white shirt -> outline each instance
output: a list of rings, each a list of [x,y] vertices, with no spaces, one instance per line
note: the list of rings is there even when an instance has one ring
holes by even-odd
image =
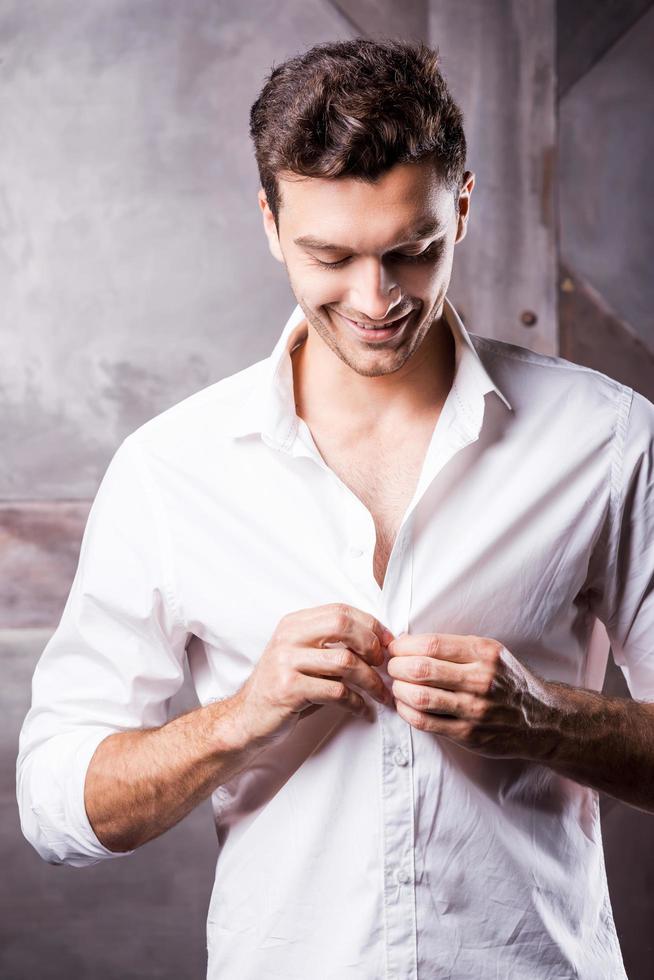
[[[169,700],[182,684],[186,656],[201,705],[233,694],[250,674],[281,617],[292,611],[342,601],[371,613],[396,634],[442,632],[494,637],[539,676],[600,691],[609,648],[593,628],[600,617],[634,697],[654,700],[654,405],[640,394],[593,369],[467,332],[450,303],[444,309],[456,342],[456,373],[391,553],[383,590],[373,577],[374,522],[364,504],[325,463],[294,405],[290,350],[307,335],[302,310],[296,306],[270,356],[194,394],[130,433],[112,457],[88,517],[75,578],[59,624],[33,674],[33,700],[20,734],[16,787],[23,833],[45,861],[81,867],[118,856],[100,844],[85,813],[83,790],[87,766],[99,742],[111,732],[157,726],[169,721]],[[369,721],[327,704],[212,795],[219,849],[207,924],[208,977],[223,980],[391,980],[535,980],[625,978],[607,889],[596,792],[535,763],[485,757],[411,725],[365,694],[374,714]]]

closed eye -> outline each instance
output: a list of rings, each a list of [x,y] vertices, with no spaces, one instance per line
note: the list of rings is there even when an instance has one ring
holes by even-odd
[[[438,239],[420,253],[390,253],[391,260],[409,263],[418,263],[426,261],[432,258],[442,245],[442,240]],[[319,265],[326,268],[333,269],[341,267],[350,261],[350,256],[335,262],[325,262],[314,257],[314,261]]]

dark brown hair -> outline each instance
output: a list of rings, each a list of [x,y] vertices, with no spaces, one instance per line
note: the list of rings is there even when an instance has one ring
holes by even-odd
[[[456,206],[465,168],[466,148],[461,111],[452,98],[438,66],[439,51],[419,42],[387,38],[372,40],[359,37],[347,41],[321,43],[273,68],[250,112],[250,127],[261,184],[277,226],[281,197],[276,178],[281,172],[313,177],[349,176],[373,182],[395,164],[432,159],[442,181],[454,192]]]

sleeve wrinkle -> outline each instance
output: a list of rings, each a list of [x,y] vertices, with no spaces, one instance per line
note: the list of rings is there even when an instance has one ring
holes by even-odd
[[[125,445],[137,468],[142,486],[152,506],[155,526],[162,564],[165,573],[164,582],[164,596],[169,606],[173,619],[185,633],[189,632],[187,620],[182,611],[176,586],[176,577],[174,571],[173,551],[171,534],[161,495],[152,476],[148,467],[141,448],[132,437],[128,436],[125,441]]]

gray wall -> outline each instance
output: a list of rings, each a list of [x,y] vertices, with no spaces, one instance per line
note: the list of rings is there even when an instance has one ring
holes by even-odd
[[[15,793],[15,766],[19,728],[29,707],[31,674],[51,632],[43,629],[0,631],[0,657],[4,679],[0,720],[0,848],[2,863],[0,882],[0,978],[10,980],[201,980],[206,974],[206,919],[216,862],[215,835],[210,804],[207,800],[170,831],[141,847],[129,858],[115,858],[84,869],[49,865],[28,845],[21,833]],[[171,701],[171,718],[198,705],[187,673],[184,686]]]
[[[654,222],[643,219],[651,212],[651,177],[654,154],[654,128],[652,124],[654,81],[654,9],[649,9],[562,95],[560,110],[560,190],[562,259],[601,294],[612,309],[654,350]]]
[[[0,6],[0,190],[2,330],[0,334],[0,414],[5,422],[0,499],[91,498],[116,444],[143,420],[211,382],[266,355],[291,296],[282,268],[269,259],[256,203],[258,180],[248,133],[248,111],[271,65],[316,41],[351,35],[343,16],[319,0],[298,2],[210,0],[93,0],[89,3],[6,0]]]
[[[652,93],[654,89],[654,10],[649,0],[574,0],[559,0],[557,60],[559,111],[558,167],[559,227],[559,335],[561,355],[609,374],[654,401],[654,277],[651,272],[654,244],[653,197],[650,178],[654,141]]]
[[[268,354],[294,302],[283,270],[268,254],[256,201],[258,182],[247,129],[249,108],[271,66],[319,41],[363,34],[421,37],[440,47],[445,74],[464,110],[470,152],[468,166],[477,174],[468,235],[457,251],[451,293],[470,330],[588,363],[646,392],[652,340],[647,252],[651,194],[633,189],[651,141],[644,84],[652,79],[644,33],[653,27],[645,3],[559,5],[558,30],[554,0],[341,0],[259,0],[251,5],[229,0],[94,0],[82,5],[66,0],[4,0],[0,8],[0,412],[3,420],[0,465],[0,657],[3,668],[0,771],[0,837],[4,873],[0,881],[0,976],[19,978],[201,978],[205,967],[205,919],[215,863],[214,833],[207,801],[171,831],[132,855],[83,870],[45,865],[20,835],[15,798],[17,734],[29,704],[31,673],[64,605],[91,499],[117,443],[140,423],[189,394]],[[631,980],[651,975],[652,818],[602,797],[603,829],[614,912]],[[171,718],[197,704],[188,680],[171,707]],[[627,696],[621,674],[611,664],[605,690]]]

